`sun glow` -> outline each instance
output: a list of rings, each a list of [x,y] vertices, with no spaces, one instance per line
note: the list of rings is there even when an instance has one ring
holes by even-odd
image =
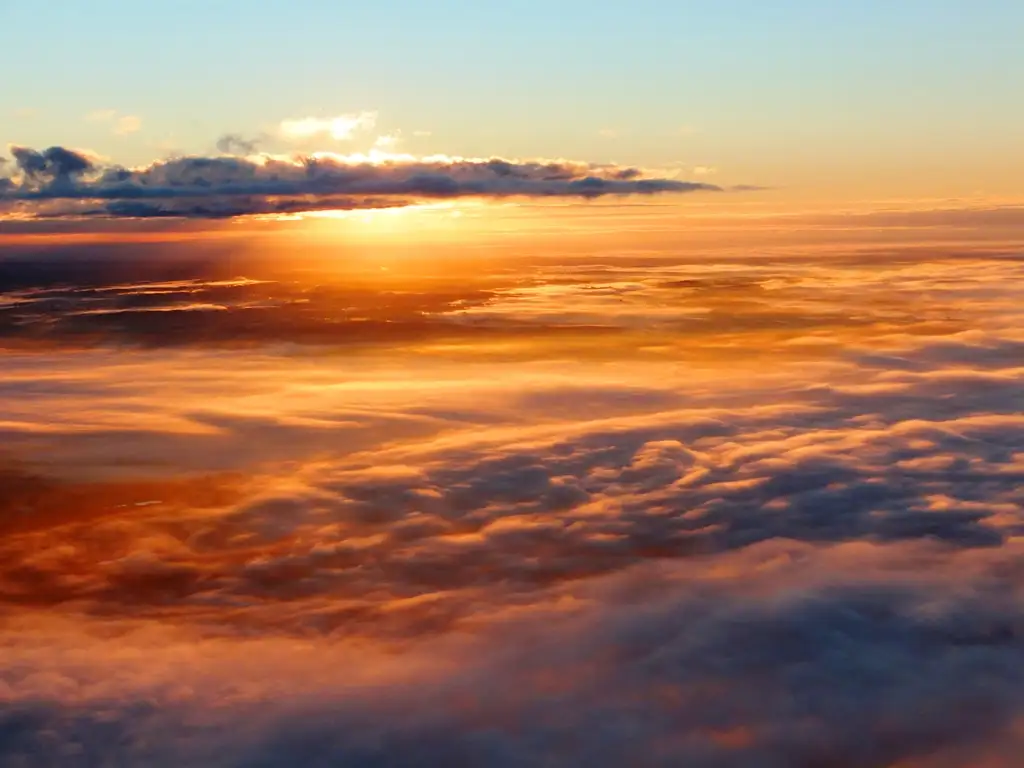
[[[426,215],[432,220],[463,218],[467,208],[481,208],[485,206],[484,202],[475,200],[414,203],[384,207],[356,209],[329,209],[287,213],[263,214],[246,217],[237,221],[278,221],[337,222],[342,221],[373,225],[379,228],[381,224],[399,221],[410,221],[418,217],[420,225],[426,222]]]
[[[445,201],[396,207],[353,210],[324,210],[300,214],[297,218],[305,220],[304,226],[308,234],[318,240],[325,238],[329,240],[340,238],[346,241],[372,243],[377,247],[388,245],[419,250],[416,246],[440,238],[444,243],[465,238],[466,208],[475,207],[474,203]]]
[[[462,201],[458,202],[445,201],[432,203],[420,203],[388,208],[373,208],[361,210],[327,210],[313,211],[297,214],[297,218],[304,219],[354,219],[368,223],[378,221],[399,218],[405,218],[420,212],[431,211],[449,211],[452,218],[460,218],[463,214],[460,208],[468,206],[482,206],[479,202]]]

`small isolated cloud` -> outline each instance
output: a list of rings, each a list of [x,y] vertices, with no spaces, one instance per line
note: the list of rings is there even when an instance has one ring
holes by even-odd
[[[620,134],[617,130],[610,128],[605,128],[598,131],[598,135],[603,138],[609,139],[613,139],[618,138]]]
[[[707,175],[711,175],[717,173],[717,168],[710,166],[695,166],[693,169],[693,174],[700,176]]]
[[[138,116],[132,115],[125,115],[117,118],[114,123],[114,133],[118,135],[125,135],[139,131],[142,123]]]
[[[379,136],[374,142],[374,146],[380,149],[386,149],[394,147],[400,140],[400,131],[396,131],[396,132]]]
[[[141,118],[135,115],[121,114],[112,109],[93,110],[85,116],[85,121],[95,123],[108,124],[115,135],[124,136],[139,131],[142,124]]]
[[[217,150],[225,154],[232,155],[252,155],[257,153],[259,148],[260,140],[256,138],[248,139],[239,134],[228,133],[222,136],[216,143]]]
[[[285,120],[280,123],[280,132],[284,138],[296,141],[300,141],[322,136],[328,136],[336,140],[351,140],[356,132],[372,129],[376,123],[377,113],[372,111],[363,111],[356,114],[350,114],[327,118],[309,117]]]

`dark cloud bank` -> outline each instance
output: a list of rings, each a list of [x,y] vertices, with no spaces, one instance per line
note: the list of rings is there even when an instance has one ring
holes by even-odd
[[[285,159],[267,156],[180,157],[135,169],[103,165],[81,152],[57,146],[41,151],[16,145],[10,147],[19,176],[0,179],[0,206],[42,217],[75,216],[129,218],[176,217],[225,218],[254,214],[279,214],[329,209],[347,209],[399,205],[426,199],[449,199],[467,197],[563,197],[594,198],[610,195],[642,195],[721,190],[709,184],[660,178],[645,178],[638,168],[566,162],[449,159],[351,163],[332,155],[314,155]],[[217,145],[224,151],[244,151],[255,147],[240,137],[225,135]]]

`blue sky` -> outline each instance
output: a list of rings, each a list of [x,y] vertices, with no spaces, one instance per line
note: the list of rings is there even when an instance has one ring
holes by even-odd
[[[125,162],[143,162],[168,151],[207,152],[225,131],[253,135],[288,118],[376,110],[379,134],[401,129],[405,151],[512,156],[568,156],[652,165],[713,166],[731,182],[826,187],[832,184],[884,185],[911,174],[943,191],[989,184],[995,192],[1014,182],[1000,174],[1020,170],[1019,131],[1024,115],[1018,87],[1024,72],[1024,3],[1006,1],[839,1],[603,2],[518,0],[513,2],[378,0],[372,4],[307,0],[132,2],[123,0],[0,2],[0,25],[12,31],[2,52],[8,74],[0,114],[0,142],[87,147]],[[116,136],[110,121],[84,119],[101,109],[139,118],[139,130]]]

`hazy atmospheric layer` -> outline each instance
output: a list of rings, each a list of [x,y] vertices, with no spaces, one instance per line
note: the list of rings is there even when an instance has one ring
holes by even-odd
[[[648,220],[634,236],[630,209],[600,209],[576,235],[536,232],[475,260],[474,241],[416,255],[393,245],[299,248],[288,260],[247,252],[229,237],[10,236],[0,254],[0,443],[0,595],[0,763],[12,765],[667,765],[759,767],[1013,766],[1024,744],[1024,266],[1013,212],[955,211],[774,222],[749,222],[764,245],[707,246],[659,232]]]

